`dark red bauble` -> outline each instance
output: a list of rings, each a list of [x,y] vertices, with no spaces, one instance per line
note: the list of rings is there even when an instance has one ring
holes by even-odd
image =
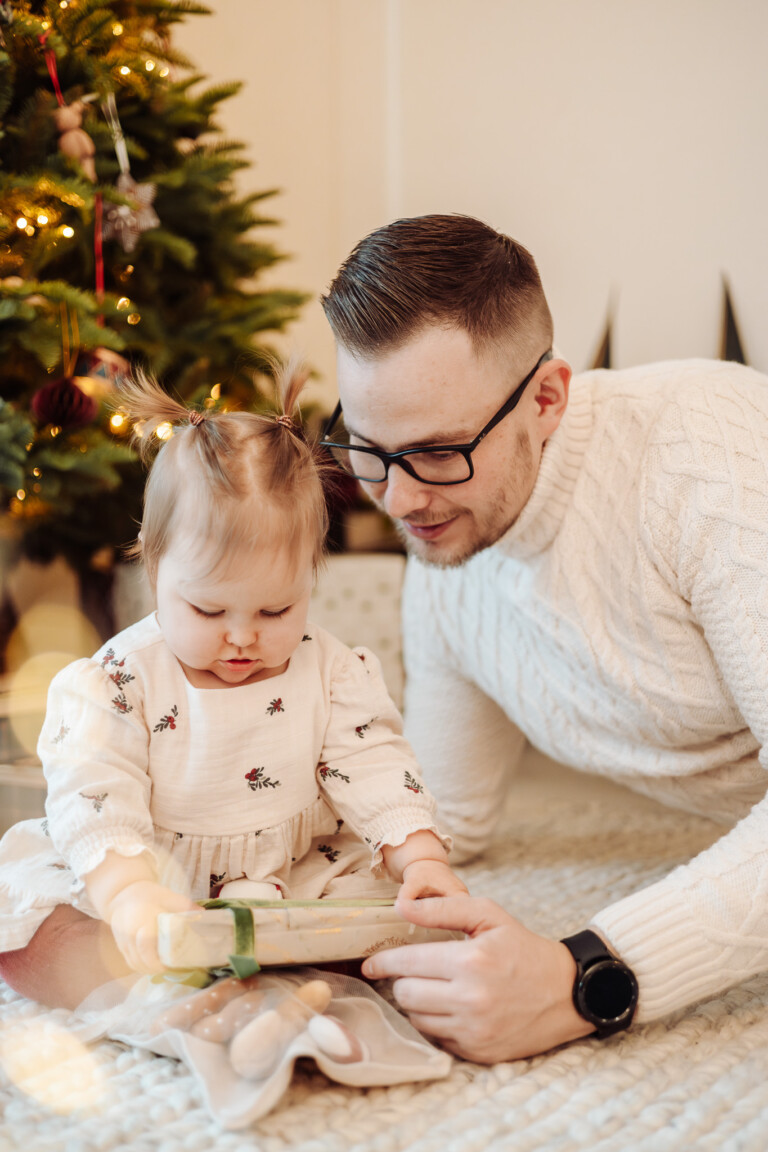
[[[63,377],[44,386],[33,395],[31,402],[31,410],[40,425],[52,424],[65,428],[76,428],[85,426],[94,420],[98,411],[98,403],[93,397],[86,395],[71,377]]]

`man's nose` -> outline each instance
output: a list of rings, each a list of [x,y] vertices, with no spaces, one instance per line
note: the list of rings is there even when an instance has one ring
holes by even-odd
[[[381,495],[375,494],[375,497],[388,515],[394,519],[404,519],[410,513],[423,510],[429,506],[432,498],[432,489],[408,473],[397,464],[392,463],[389,468],[387,480],[378,486],[382,491]]]

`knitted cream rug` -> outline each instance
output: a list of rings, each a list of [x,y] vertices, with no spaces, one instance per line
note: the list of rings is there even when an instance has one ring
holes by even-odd
[[[641,1027],[605,1043],[589,1039],[542,1057],[486,1067],[456,1061],[448,1080],[358,1091],[330,1082],[311,1065],[299,1065],[292,1085],[276,1109],[252,1128],[234,1132],[217,1129],[204,1110],[192,1077],[180,1063],[106,1042],[82,1050],[49,1015],[0,984],[0,1150],[83,1152],[118,1149],[133,1152],[285,1152],[529,1152],[683,1152],[765,1152],[768,1147],[768,976],[753,981],[672,1020]],[[491,895],[535,930],[559,936],[579,929],[600,905],[660,876],[713,841],[720,831],[706,820],[667,810],[611,785],[555,775],[544,766],[521,781],[499,840],[483,861],[465,870],[472,893]]]

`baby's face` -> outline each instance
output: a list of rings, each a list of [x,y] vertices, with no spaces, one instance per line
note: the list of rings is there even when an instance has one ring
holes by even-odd
[[[156,587],[158,620],[165,639],[193,686],[205,688],[234,687],[277,676],[286,670],[290,658],[305,633],[309,601],[314,579],[310,559],[297,560],[285,550],[276,552],[237,554],[228,562],[204,577],[194,576],[186,551],[172,548],[159,562]]]

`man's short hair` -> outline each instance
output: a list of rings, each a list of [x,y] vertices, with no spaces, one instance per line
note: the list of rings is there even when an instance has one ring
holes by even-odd
[[[338,342],[350,353],[370,359],[396,350],[428,325],[465,329],[477,351],[494,342],[512,343],[521,356],[537,355],[552,344],[552,320],[534,259],[523,246],[475,218],[457,214],[436,214],[398,220],[373,232],[357,245],[320,301]]]

